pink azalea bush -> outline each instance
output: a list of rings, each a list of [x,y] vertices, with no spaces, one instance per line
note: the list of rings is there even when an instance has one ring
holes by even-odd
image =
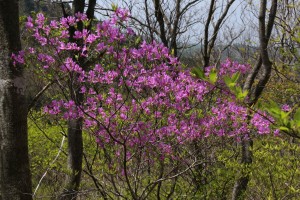
[[[270,122],[259,114],[254,114],[253,118],[248,122],[249,112],[247,108],[239,104],[234,95],[231,94],[222,82],[222,76],[231,75],[237,72],[244,74],[249,70],[250,66],[227,60],[221,64],[218,70],[218,81],[215,85],[203,80],[198,79],[192,75],[189,69],[183,69],[178,59],[172,56],[167,48],[156,42],[137,42],[135,32],[125,24],[129,15],[127,10],[117,9],[115,13],[108,19],[98,23],[92,31],[85,30],[75,30],[73,37],[74,43],[69,40],[70,35],[69,30],[70,26],[76,27],[76,23],[81,22],[87,27],[90,22],[84,14],[62,18],[58,21],[49,21],[41,14],[37,14],[36,19],[29,17],[25,26],[37,43],[37,47],[31,47],[17,55],[13,55],[14,61],[27,64],[34,63],[44,74],[57,81],[62,90],[62,95],[44,107],[44,112],[65,120],[83,118],[83,129],[94,135],[98,144],[103,148],[110,147],[117,158],[124,158],[129,161],[139,154],[142,158],[151,160],[158,155],[160,159],[171,157],[176,159],[175,152],[179,145],[188,144],[195,140],[212,135],[235,137],[240,138],[250,133],[250,129],[256,129],[259,134],[270,134]],[[79,90],[84,97],[83,103],[79,104],[69,96]],[[80,62],[83,58],[84,62]]]

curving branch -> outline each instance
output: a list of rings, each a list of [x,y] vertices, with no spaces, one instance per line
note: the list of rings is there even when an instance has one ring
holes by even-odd
[[[221,27],[227,15],[230,8],[235,1],[236,0],[230,0],[227,4],[222,14],[219,19],[218,19],[216,24],[214,27],[212,36],[209,40],[209,31],[210,25],[212,22],[213,16],[216,8],[215,7],[216,0],[211,0],[210,7],[208,13],[207,19],[205,24],[204,35],[203,52],[202,50],[203,61],[204,65],[203,63],[204,68],[210,65],[210,59],[212,51],[215,45],[215,42],[216,40]]]

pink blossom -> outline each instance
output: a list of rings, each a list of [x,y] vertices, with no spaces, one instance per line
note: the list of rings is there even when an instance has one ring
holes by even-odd
[[[288,104],[283,104],[285,105],[282,105],[281,109],[286,112],[288,112],[292,109],[291,108]]]
[[[41,14],[36,20],[36,25],[29,17],[28,22],[34,37],[43,47],[34,50],[29,49],[22,53],[11,55],[15,62],[30,64],[31,59],[39,69],[58,79],[63,88],[65,96],[60,95],[44,108],[44,112],[66,120],[80,118],[84,119],[83,129],[92,132],[101,148],[107,145],[118,148],[120,144],[125,144],[128,150],[127,160],[135,156],[133,152],[137,151],[142,153],[149,152],[149,161],[152,156],[157,156],[152,152],[162,152],[159,156],[162,160],[171,155],[174,147],[184,144],[188,144],[196,140],[213,135],[221,137],[231,137],[240,138],[249,133],[254,128],[258,134],[268,134],[272,133],[270,121],[267,114],[260,111],[254,114],[249,124],[250,111],[236,100],[234,96],[222,89],[222,76],[231,75],[237,72],[246,73],[250,67],[230,60],[229,59],[217,66],[220,87],[213,87],[211,83],[193,77],[188,69],[184,68],[178,59],[171,55],[168,49],[162,44],[155,42],[148,43],[144,41],[139,45],[133,47],[129,45],[134,33],[129,27],[122,28],[117,22],[125,22],[129,16],[128,10],[117,9],[111,19],[105,20],[96,25],[96,30],[92,29],[75,30],[74,38],[84,41],[82,43],[68,42],[69,35],[68,28],[78,22],[87,20],[85,15],[78,13],[73,17],[63,18],[58,21],[51,21],[50,26],[45,26],[46,20]],[[83,98],[80,104],[73,95],[79,93]],[[57,29],[61,30],[61,34],[57,35]],[[206,73],[214,67],[208,67]],[[123,154],[115,152],[118,157]],[[30,60],[25,56],[30,55]]]

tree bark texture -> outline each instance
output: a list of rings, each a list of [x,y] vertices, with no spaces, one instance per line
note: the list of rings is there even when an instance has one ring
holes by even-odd
[[[82,126],[83,122],[82,118],[77,119],[69,120],[68,125],[68,169],[68,173],[66,179],[66,183],[62,196],[61,194],[61,199],[68,200],[72,200],[76,199],[79,190],[81,179],[82,167],[83,153],[83,149]],[[84,97],[80,92],[80,85],[71,83],[70,87],[71,95],[71,99],[75,102],[78,107],[83,103]],[[73,0],[73,12],[74,14],[79,12],[82,13],[84,12],[85,4],[85,0]],[[96,0],[89,0],[88,8],[86,13],[89,19],[92,19],[94,16],[94,11],[96,3]],[[73,39],[74,31],[75,31],[74,27],[70,27],[70,41],[74,42]],[[80,58],[78,64],[83,68],[84,59]],[[77,29],[82,30],[83,26],[80,21],[77,25]],[[79,40],[77,45],[81,45]],[[91,29],[91,25],[87,28]]]
[[[232,200],[237,200],[244,199],[244,195],[246,191],[248,185],[249,179],[249,174],[244,174],[246,175],[241,174],[243,175],[239,178],[237,180],[235,183],[232,194]],[[250,150],[250,149],[253,145],[253,143],[251,139],[249,138],[247,139],[243,139],[241,143],[242,148],[241,163],[241,164],[246,165],[248,165],[252,163],[252,153]]]
[[[80,184],[81,178],[82,169],[83,149],[82,128],[82,119],[73,119],[75,120],[70,120],[68,123],[68,164],[67,162],[68,171],[66,179],[66,183],[63,194],[61,195],[61,199],[67,200],[68,199],[76,199]]]
[[[81,179],[83,152],[82,126],[82,119],[73,119],[68,121],[68,128],[67,132],[68,138],[68,158],[67,165],[68,173],[67,171],[66,181],[63,193],[61,195],[60,199],[67,200],[76,199],[79,190]],[[83,96],[75,89],[80,86],[72,84],[71,82],[69,86],[71,94],[70,93],[71,98],[77,105],[81,104],[83,100]],[[74,14],[79,12],[82,13],[84,12],[85,2],[84,0],[74,0],[72,8]],[[70,35],[69,41],[74,42],[73,36],[75,31],[75,27],[70,27],[69,31]],[[78,29],[82,31],[82,24],[80,21],[78,24]]]
[[[166,32],[163,16],[162,7],[161,9],[161,4],[160,0],[154,0],[155,15],[156,19],[159,24],[160,32],[160,37],[163,44],[167,47],[168,47],[168,42],[166,36]]]
[[[248,97],[249,97],[247,104],[250,106],[256,104],[270,78],[271,74],[272,63],[269,58],[268,49],[268,45],[272,31],[277,11],[277,0],[272,0],[272,2],[268,19],[267,25],[266,27],[266,22],[267,0],[260,0],[260,10],[258,19],[259,21],[259,29],[260,53],[257,64],[252,70],[249,74],[245,82],[243,89],[249,91]],[[232,196],[232,200],[244,199],[243,195],[246,191],[249,180],[249,176],[250,175],[246,174],[237,180],[233,189]],[[251,153],[252,140],[250,138],[242,141],[242,153],[241,164],[252,164],[252,151]],[[258,77],[258,76],[261,69],[261,73],[258,79],[258,84],[253,87],[254,79]]]
[[[19,4],[20,11],[20,15],[30,15],[31,12],[35,10],[34,1],[35,0],[21,0]]]
[[[23,77],[23,70],[21,65],[14,66],[10,58],[12,53],[17,53],[21,48],[19,28],[19,19],[18,0],[0,0],[0,76],[0,159],[0,177],[1,195],[0,199],[5,200],[28,200],[32,199],[32,189],[29,162],[28,154],[27,123],[27,104],[25,98],[25,81]]]

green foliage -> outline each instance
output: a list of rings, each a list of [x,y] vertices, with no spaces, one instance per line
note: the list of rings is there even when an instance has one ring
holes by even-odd
[[[253,151],[254,156],[252,170],[252,174],[251,179],[250,186],[248,190],[248,195],[254,197],[254,199],[263,199],[263,197],[267,198],[276,199],[298,199],[300,196],[300,192],[299,188],[298,181],[300,177],[300,169],[299,171],[300,161],[299,156],[300,154],[299,141],[294,140],[290,140],[290,141],[285,138],[267,136],[264,138],[259,140],[255,140],[254,144],[255,144]]]
[[[209,75],[209,82],[213,84],[215,84],[218,78],[217,71],[214,67],[210,72]]]
[[[66,154],[61,153],[56,162],[52,163],[58,153],[60,144],[62,139],[61,128],[58,126],[51,125],[50,121],[42,118],[40,114],[36,113],[35,112],[34,116],[39,118],[34,120],[29,119],[28,124],[29,129],[28,130],[29,152],[30,156],[33,186],[35,187],[43,176],[47,170],[47,174],[42,181],[38,195],[51,194],[57,193],[61,191],[61,185],[63,182],[65,177],[63,171],[65,167],[66,159]],[[66,152],[66,143],[63,147],[63,152]]]
[[[191,72],[194,76],[200,79],[205,80],[206,80],[206,79],[203,69],[200,68],[200,67],[196,67],[192,69]]]
[[[28,132],[29,150],[31,167],[33,184],[34,189],[38,184],[42,177],[47,172],[41,183],[39,188],[36,194],[37,198],[46,196],[50,199],[54,199],[62,192],[62,185],[64,185],[66,174],[68,173],[67,168],[67,139],[65,139],[62,148],[62,150],[56,160],[55,159],[58,154],[62,139],[66,129],[66,124],[59,123],[54,119],[45,118],[40,112],[32,112],[28,121]],[[103,167],[101,158],[106,157],[98,153],[99,149],[96,144],[94,137],[89,134],[85,133],[83,134],[84,146],[87,162],[91,163],[96,156],[98,162],[93,165],[93,170],[99,172]],[[82,176],[82,190],[90,189],[95,187],[93,182],[88,175],[84,173]],[[94,200],[91,196],[96,195],[98,191],[94,191],[85,196]],[[83,161],[85,170],[87,170],[87,163]]]
[[[294,120],[293,121],[296,126],[298,127],[296,128],[300,128],[300,108],[298,108],[295,113],[294,116]]]
[[[241,150],[234,139],[228,139],[224,142],[224,138],[212,138],[199,141],[198,149],[204,151],[196,155],[198,160],[202,163],[191,169],[182,176],[164,181],[161,186],[161,199],[167,199],[167,194],[174,190],[171,199],[230,199],[232,190],[235,180],[245,173],[250,174],[250,182],[246,194],[246,199],[300,199],[300,188],[299,184],[300,172],[300,149],[298,140],[284,137],[266,136],[254,139],[253,160],[253,165],[240,165],[240,154]],[[55,163],[51,164],[58,152],[64,130],[66,124],[59,124],[50,119],[42,118],[40,113],[33,114],[37,120],[29,120],[29,144],[33,183],[35,187],[47,169],[49,170],[38,192],[38,196],[51,196],[61,191],[61,186],[65,179],[66,171],[66,142],[63,147],[63,151]],[[274,118],[276,122],[274,126],[285,132],[298,131],[300,127],[300,108],[295,107],[289,112],[282,111],[279,105],[289,100],[292,95],[300,93],[299,86],[279,81],[273,78],[263,97],[262,105]],[[119,170],[115,162],[110,156],[115,154],[117,150],[109,147],[101,148],[97,146],[92,135],[84,133],[84,149],[86,157],[84,167],[86,171],[91,164],[95,176],[103,185],[107,191],[114,191],[115,184],[105,181],[110,174],[114,174]],[[225,76],[223,80],[228,88],[240,101],[244,100],[248,93],[239,86],[240,73],[236,73],[231,76]],[[195,76],[214,85],[218,80],[217,69],[212,69],[207,77],[201,68],[197,67],[191,71]],[[95,190],[93,180],[85,173],[82,179],[81,190]],[[149,168],[149,174],[143,174],[141,183],[145,185],[151,181],[153,174]],[[157,199],[157,187],[155,187],[147,199]],[[130,193],[118,185],[121,194],[125,195],[125,198],[130,199]],[[85,199],[101,199],[91,192]],[[135,46],[139,45],[142,37],[137,37],[133,42]],[[155,159],[155,168],[161,165],[160,161]],[[194,149],[190,147],[186,147],[188,153]],[[293,39],[299,43],[299,35]],[[41,71],[37,73],[40,77],[44,77]],[[112,5],[113,10],[117,9],[117,5]],[[265,99],[274,99],[265,103]],[[52,79],[51,75],[45,79]],[[130,163],[132,168],[137,167]],[[61,34],[59,29],[56,34]],[[202,150],[210,146],[208,150]],[[203,114],[198,110],[199,115]],[[117,184],[119,180],[114,180]]]
[[[274,119],[274,126],[280,130],[281,130],[287,133],[292,132],[294,133],[292,134],[297,134],[299,133],[300,123],[300,108],[294,108],[289,111],[286,111],[282,110],[276,102],[272,100],[270,100],[267,102],[269,103],[264,106],[265,108],[268,112]]]
[[[244,100],[248,93],[248,91],[243,91],[241,87],[237,85],[238,79],[239,81],[240,73],[238,72],[236,73],[235,73],[230,77],[231,76],[226,76],[224,77],[224,81],[227,86],[230,90],[237,98],[238,99],[242,101]]]
[[[193,75],[198,78],[208,82],[212,84],[215,84],[217,82],[218,78],[218,70],[217,72],[216,68],[212,68],[209,73],[208,78],[205,74],[202,68],[198,67],[196,67],[191,70],[192,75]]]
[[[118,5],[113,3],[111,5],[113,11],[116,11],[118,7]]]

